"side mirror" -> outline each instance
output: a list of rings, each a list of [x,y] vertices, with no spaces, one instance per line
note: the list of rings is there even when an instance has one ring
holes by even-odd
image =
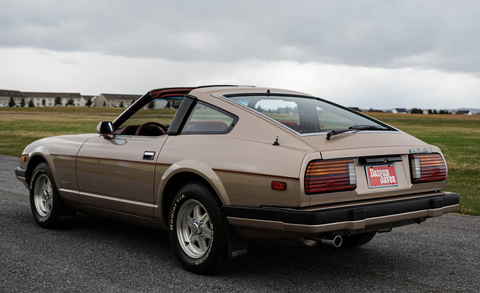
[[[102,121],[104,122],[100,122],[97,126],[97,133],[102,135],[106,138],[112,138],[107,136],[113,135],[113,126],[112,122],[106,121]]]

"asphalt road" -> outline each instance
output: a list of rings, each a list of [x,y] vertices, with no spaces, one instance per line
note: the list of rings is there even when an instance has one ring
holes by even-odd
[[[226,273],[213,276],[200,276],[184,271],[172,255],[167,234],[161,231],[116,222],[81,213],[72,225],[60,230],[49,230],[38,227],[31,216],[26,188],[15,179],[13,170],[19,159],[0,155],[0,292],[268,292],[480,292],[480,217],[448,215],[428,220],[420,225],[412,225],[395,229],[391,232],[377,235],[369,244],[355,250],[332,249],[320,246],[311,248],[292,242],[276,240],[251,241],[251,254],[238,261],[235,267]]]

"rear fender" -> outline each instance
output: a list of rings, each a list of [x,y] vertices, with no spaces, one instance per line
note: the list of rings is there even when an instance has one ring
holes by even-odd
[[[171,165],[162,175],[160,182],[156,180],[158,188],[156,192],[156,203],[159,204],[163,202],[163,198],[165,191],[165,189],[170,179],[174,177],[177,174],[185,172],[196,174],[202,178],[213,188],[223,205],[230,205],[230,201],[228,197],[227,193],[222,183],[217,175],[210,166],[200,161],[194,160],[182,160]]]

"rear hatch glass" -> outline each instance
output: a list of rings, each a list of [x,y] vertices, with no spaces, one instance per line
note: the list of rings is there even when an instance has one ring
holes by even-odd
[[[301,96],[281,95],[229,95],[228,98],[244,106],[252,109],[280,123],[294,131],[301,134],[326,133],[333,131],[384,130],[395,130],[395,129],[379,121],[355,111],[327,101],[317,98]]]

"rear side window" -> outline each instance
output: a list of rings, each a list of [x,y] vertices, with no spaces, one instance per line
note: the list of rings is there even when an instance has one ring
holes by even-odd
[[[211,105],[202,102],[198,102],[195,107],[192,111],[182,130],[181,134],[224,134],[230,132],[235,125],[239,118],[232,114]]]

